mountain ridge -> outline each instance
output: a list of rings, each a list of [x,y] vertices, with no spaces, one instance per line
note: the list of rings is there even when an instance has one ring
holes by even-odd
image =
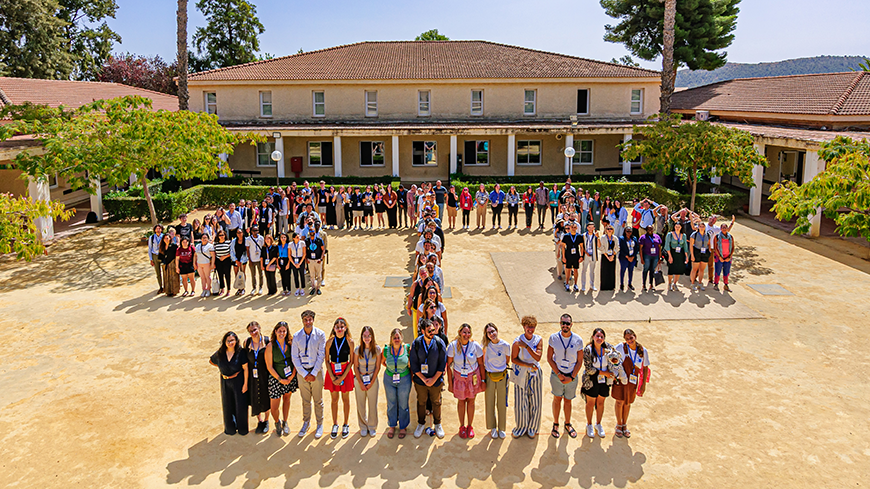
[[[712,71],[682,69],[677,72],[675,87],[680,88],[692,88],[717,82],[739,78],[754,78],[761,77],[842,72],[856,70],[860,70],[859,63],[864,62],[865,56],[839,56],[826,55],[813,57],[791,59],[773,62],[755,63],[728,63],[724,66]]]

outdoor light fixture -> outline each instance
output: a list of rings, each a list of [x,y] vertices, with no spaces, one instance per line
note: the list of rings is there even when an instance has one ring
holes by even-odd
[[[276,185],[280,187],[279,175],[278,168],[278,163],[282,158],[283,156],[281,152],[276,150],[270,154],[271,159],[275,162],[276,166]],[[280,133],[273,133],[278,134],[280,138]]]
[[[273,138],[277,139],[282,137],[281,133],[279,132],[273,132],[272,135]]]

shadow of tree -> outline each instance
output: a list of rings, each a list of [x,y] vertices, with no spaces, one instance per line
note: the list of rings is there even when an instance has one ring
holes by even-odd
[[[732,271],[730,277],[733,282],[737,282],[749,275],[756,276],[769,275],[774,273],[774,269],[764,266],[765,260],[761,259],[754,246],[739,246],[736,251],[733,258]]]

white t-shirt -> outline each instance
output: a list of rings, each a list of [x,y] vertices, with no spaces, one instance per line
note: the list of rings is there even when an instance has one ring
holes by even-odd
[[[443,321],[443,317],[442,313],[446,311],[446,306],[442,303],[438,301],[436,308],[435,315]],[[419,306],[418,310],[421,316],[421,317],[425,316],[424,306],[425,308],[425,300],[424,303]]]
[[[505,341],[500,339],[497,343],[491,343],[486,346],[484,350],[484,366],[486,371],[493,373],[503,372],[507,367],[507,363],[510,356],[511,349],[511,345]]]
[[[417,243],[415,247],[415,252],[421,254],[425,253],[424,243],[426,240],[422,237]],[[441,251],[440,238],[434,235],[431,241],[435,247],[434,249],[436,253]]]
[[[256,239],[252,236],[248,236],[245,240],[246,245],[248,249],[250,255],[250,259],[255,262],[259,262],[261,257],[261,249],[264,244],[264,239],[262,235],[258,235]]]
[[[454,358],[453,365],[453,370],[462,375],[467,376],[478,369],[478,359],[483,356],[483,351],[479,343],[471,339],[466,346],[462,347],[458,340],[454,340],[449,345],[447,349],[447,357]]]
[[[204,245],[200,243],[195,246],[196,254],[196,258],[197,264],[207,264],[211,262],[211,254],[214,250],[214,247],[212,243],[208,243]]]
[[[577,362],[577,354],[583,350],[583,339],[577,334],[572,332],[569,338],[565,338],[560,331],[551,335],[547,344],[554,349],[554,355],[553,359],[561,373],[566,374],[572,374]]]
[[[520,335],[513,343],[522,342],[530,347],[534,351],[542,339],[539,335],[533,335],[532,340],[527,340],[524,335]],[[530,364],[535,366],[539,366],[539,364],[522,345],[519,349],[518,358],[525,363]]]
[[[639,353],[629,347],[628,348],[628,356],[632,358],[632,362],[637,366],[640,361],[640,357]],[[624,347],[626,343],[621,343],[616,345],[616,349],[620,355],[620,360],[623,362],[626,356]],[[649,356],[646,348],[644,346],[643,351],[643,366],[649,366],[650,364]]]

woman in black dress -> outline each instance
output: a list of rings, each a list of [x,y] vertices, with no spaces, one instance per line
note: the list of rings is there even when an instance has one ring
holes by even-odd
[[[254,433],[268,433],[269,425],[267,416],[270,409],[270,402],[268,390],[268,369],[266,365],[266,349],[269,344],[269,339],[262,336],[259,324],[255,321],[251,321],[246,328],[250,336],[245,342],[244,346],[248,357],[248,381],[251,416],[256,416],[259,421]]]
[[[384,219],[384,214],[386,211],[386,202],[385,204],[386,193],[382,185],[375,188],[375,211],[377,215],[378,229],[382,229],[386,227],[386,223]]]
[[[248,432],[248,415],[247,411],[248,401],[247,391],[248,387],[248,370],[247,355],[241,348],[238,337],[234,332],[230,331],[224,335],[219,349],[210,358],[210,364],[219,368],[221,376],[221,393],[225,434],[232,435],[238,433],[245,436]]]
[[[268,395],[270,399],[270,410],[275,423],[275,432],[278,436],[289,435],[289,428],[287,421],[289,411],[291,394],[298,389],[297,373],[293,364],[291,350],[292,342],[287,323],[282,321],[277,323],[271,334],[270,346],[265,349],[265,363],[268,373]],[[282,418],[279,418],[279,406],[282,407]]]
[[[601,253],[600,278],[601,290],[615,290],[615,285],[616,265],[619,254],[619,239],[614,234],[614,229],[612,225],[606,223],[605,228],[605,234],[601,239],[600,247]]]
[[[403,185],[399,185],[397,195],[397,218],[399,227],[408,227],[407,204],[407,192]]]
[[[327,208],[326,213],[326,221],[325,225],[334,228],[337,226],[336,205],[336,192],[334,187],[330,185],[326,205]]]
[[[264,245],[261,249],[261,266],[265,274],[268,291],[268,295],[275,295],[277,291],[276,271],[277,272],[279,254],[277,245],[275,245],[271,236],[267,234],[264,239]]]

